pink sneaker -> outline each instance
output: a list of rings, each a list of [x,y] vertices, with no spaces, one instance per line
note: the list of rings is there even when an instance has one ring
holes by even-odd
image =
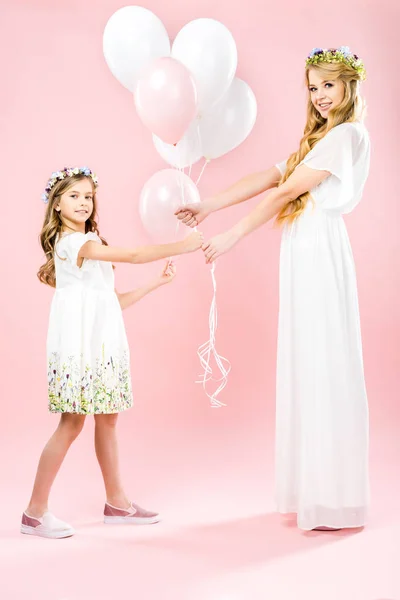
[[[43,515],[41,518],[35,518],[28,515],[24,512],[22,516],[21,529],[21,533],[30,535],[34,535],[47,538],[59,539],[73,536],[75,532],[71,526],[55,517],[52,513],[47,511]]]
[[[108,503],[105,504],[104,513],[104,523],[109,524],[134,524],[138,525],[143,524],[153,524],[159,522],[160,518],[157,513],[148,511],[131,502],[131,506],[129,508],[123,509],[113,506]]]

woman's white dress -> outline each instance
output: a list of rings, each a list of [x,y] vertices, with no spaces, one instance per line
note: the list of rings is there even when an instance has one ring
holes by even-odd
[[[56,288],[51,307],[47,343],[48,371],[48,389],[49,411],[58,413],[99,414],[116,413],[132,407],[129,348],[120,305],[114,289],[114,277],[112,263],[85,259],[80,269],[77,265],[77,258],[82,245],[89,241],[101,243],[100,238],[93,232],[85,234],[78,232],[60,237],[54,255],[56,274]]]
[[[360,201],[369,170],[370,148],[368,132],[363,124],[356,122],[337,125],[312,149],[301,163],[313,169],[330,171],[331,175],[310,192],[315,204],[309,202],[304,213],[293,225],[284,227],[281,249],[280,272],[280,302],[277,369],[276,486],[278,512],[297,513],[299,527],[308,531],[319,526],[343,528],[364,526],[369,496],[368,471],[368,407],[364,376],[355,266],[346,227],[342,215],[351,212]],[[286,168],[285,162],[277,165],[282,174]]]

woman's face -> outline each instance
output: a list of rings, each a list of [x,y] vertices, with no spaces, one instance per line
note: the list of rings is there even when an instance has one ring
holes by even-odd
[[[323,118],[327,118],[329,111],[340,105],[344,97],[344,92],[345,90],[343,82],[339,79],[331,80],[322,79],[315,69],[310,69],[308,73],[309,88],[310,98],[313,105]]]

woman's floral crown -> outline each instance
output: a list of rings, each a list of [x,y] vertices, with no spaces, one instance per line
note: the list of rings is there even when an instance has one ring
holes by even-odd
[[[42,195],[42,201],[47,204],[48,202],[50,192],[52,188],[57,182],[72,176],[77,175],[84,175],[91,178],[96,188],[98,184],[98,180],[96,175],[92,171],[89,167],[83,166],[85,167],[77,167],[73,168],[69,167],[65,167],[62,171],[53,172],[46,186],[45,191]]]
[[[366,79],[366,71],[362,60],[356,55],[351,52],[349,46],[342,46],[336,49],[328,49],[314,48],[308,56],[306,60],[306,65],[312,65],[325,62],[330,63],[335,63],[340,62],[345,64],[354,69],[358,74],[362,82]]]

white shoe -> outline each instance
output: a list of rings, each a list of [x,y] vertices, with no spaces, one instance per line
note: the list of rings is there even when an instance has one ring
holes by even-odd
[[[22,516],[21,529],[21,533],[36,536],[57,539],[69,537],[74,535],[75,531],[70,525],[55,517],[52,513],[47,511],[43,515],[41,518],[35,518],[28,515],[24,512]]]
[[[104,523],[107,524],[154,524],[160,521],[159,513],[157,513],[146,510],[133,503],[132,502],[130,508],[123,509],[113,506],[106,502],[104,512]]]

